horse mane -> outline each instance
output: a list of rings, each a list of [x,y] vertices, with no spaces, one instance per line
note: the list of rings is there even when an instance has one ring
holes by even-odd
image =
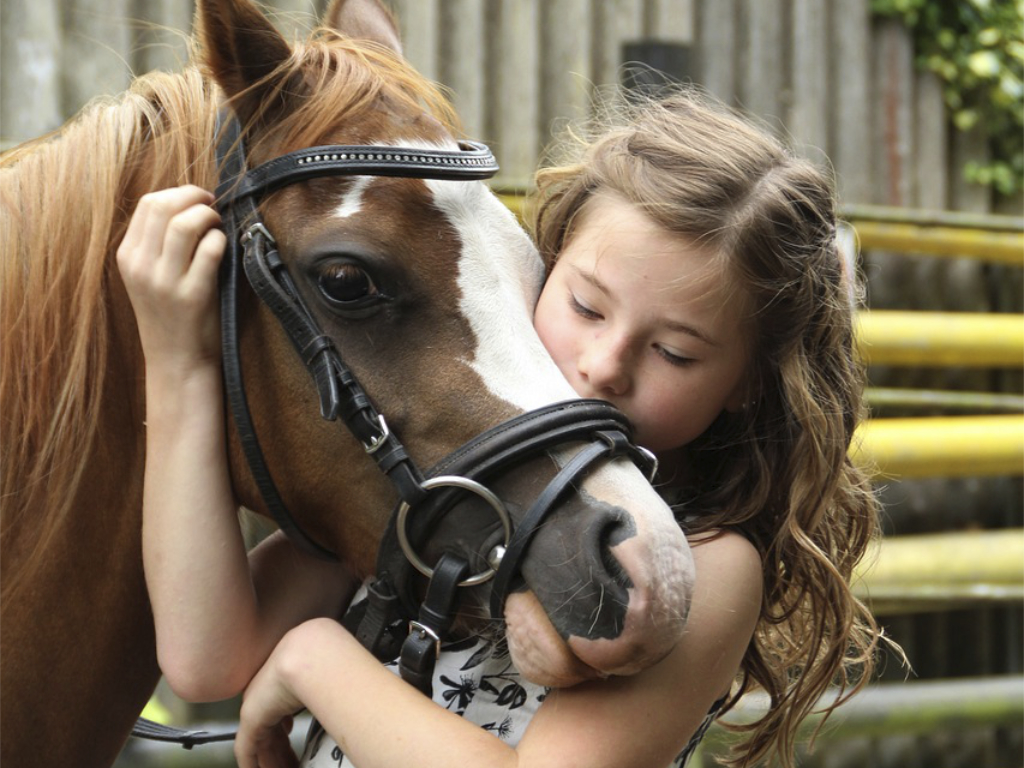
[[[2,334],[0,385],[3,413],[0,423],[0,534],[7,553],[15,535],[31,537],[18,543],[23,552],[27,546],[26,567],[40,557],[56,529],[69,515],[101,425],[101,406],[110,357],[110,286],[116,266],[111,256],[124,233],[130,213],[142,191],[189,182],[209,186],[212,169],[208,148],[212,131],[209,84],[194,69],[175,76],[157,73],[138,78],[121,97],[96,99],[60,130],[15,148],[0,157],[0,227],[2,242],[0,261],[0,327]],[[16,580],[8,572],[2,586],[4,597],[14,588]]]
[[[0,593],[3,601],[46,553],[46,545],[73,512],[83,475],[100,434],[105,383],[112,361],[111,284],[119,282],[113,257],[138,199],[148,191],[189,183],[212,189],[216,182],[213,146],[220,92],[200,62],[176,74],[152,73],[137,78],[121,96],[96,99],[62,128],[0,155],[0,392],[0,537],[6,553],[19,548],[17,573],[6,567]],[[251,124],[273,118],[273,140],[287,146],[313,146],[344,120],[373,114],[381,99],[427,112],[455,133],[458,119],[442,93],[392,52],[321,28],[307,42],[294,47],[293,54],[267,81],[283,83],[277,95],[269,85],[264,105],[279,104],[298,73],[309,94],[283,116],[255,115]],[[193,40],[193,63],[202,61],[198,42]]]

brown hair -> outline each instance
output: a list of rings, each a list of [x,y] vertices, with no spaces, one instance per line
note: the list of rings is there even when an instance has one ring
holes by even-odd
[[[825,708],[828,712],[862,687],[871,674],[880,631],[868,610],[850,591],[851,572],[878,531],[878,509],[865,475],[847,456],[856,426],[865,414],[862,398],[864,371],[856,356],[853,331],[852,275],[845,275],[836,240],[836,207],[831,179],[759,126],[691,88],[656,99],[622,100],[615,115],[604,114],[588,132],[575,130],[561,146],[571,157],[539,172],[533,226],[540,250],[550,265],[572,237],[576,216],[596,192],[613,192],[645,212],[653,221],[722,257],[751,306],[751,402],[740,414],[723,414],[701,437],[684,448],[691,474],[680,515],[698,515],[689,533],[735,528],[755,544],[762,558],[764,590],[761,613],[728,708],[749,690],[764,689],[771,701],[769,712],[757,722],[737,728],[747,734],[729,762],[742,767],[772,755],[791,766],[796,728],[831,684],[840,686],[840,696]]]

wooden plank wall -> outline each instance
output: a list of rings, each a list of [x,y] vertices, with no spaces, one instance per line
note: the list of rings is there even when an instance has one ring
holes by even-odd
[[[619,80],[623,44],[645,38],[690,46],[693,79],[721,98],[744,107],[791,136],[811,157],[830,158],[838,173],[844,202],[989,211],[989,194],[962,182],[956,170],[966,159],[986,156],[982,141],[948,130],[937,82],[915,70],[909,38],[899,23],[872,20],[867,0],[389,0],[401,19],[407,55],[423,73],[448,85],[470,133],[494,144],[503,165],[502,184],[526,185],[554,123],[585,114],[595,87]],[[94,95],[122,91],[132,71],[178,67],[187,54],[180,30],[189,29],[193,5],[181,0],[4,0],[0,16],[0,133],[6,146],[55,128]],[[275,0],[271,4],[288,35],[309,26],[312,12],[325,0]]]

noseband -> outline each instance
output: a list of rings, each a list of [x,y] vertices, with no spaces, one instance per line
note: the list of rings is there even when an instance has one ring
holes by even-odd
[[[220,132],[217,161],[222,173],[216,196],[228,242],[221,274],[222,348],[226,395],[246,460],[271,516],[296,546],[323,559],[337,556],[305,534],[284,505],[260,447],[245,394],[239,349],[237,307],[241,270],[254,291],[277,318],[316,384],[323,419],[341,419],[394,486],[399,500],[379,549],[377,575],[364,606],[345,622],[376,656],[391,661],[401,646],[403,676],[427,692],[436,653],[454,615],[457,587],[476,585],[492,579],[491,616],[502,619],[505,599],[531,540],[541,522],[597,462],[621,456],[630,458],[651,478],[657,466],[652,454],[632,443],[630,423],[622,413],[602,400],[571,400],[530,411],[494,427],[459,448],[424,475],[406,451],[302,299],[256,207],[265,193],[305,180],[324,177],[361,175],[466,181],[489,179],[499,169],[489,149],[480,143],[460,142],[458,150],[428,150],[380,146],[323,146],[291,152],[248,171],[238,122],[231,118]],[[503,541],[488,556],[491,567],[473,575],[462,555],[448,551],[431,567],[418,554],[438,518],[467,492],[480,496],[495,512],[503,528]],[[538,496],[518,526],[514,526],[503,503],[484,483],[509,469],[562,446],[585,443]],[[420,603],[411,586],[413,568],[429,578],[425,600]]]

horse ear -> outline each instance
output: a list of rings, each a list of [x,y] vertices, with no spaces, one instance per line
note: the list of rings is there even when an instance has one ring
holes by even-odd
[[[401,54],[401,45],[397,22],[389,9],[377,0],[332,0],[322,19],[325,25],[352,38],[368,40],[376,42]]]
[[[224,91],[237,115],[244,124],[250,121],[262,99],[264,87],[272,85],[267,78],[292,54],[291,48],[269,20],[256,6],[247,0],[202,0],[197,4],[196,25],[204,59],[212,76]]]

